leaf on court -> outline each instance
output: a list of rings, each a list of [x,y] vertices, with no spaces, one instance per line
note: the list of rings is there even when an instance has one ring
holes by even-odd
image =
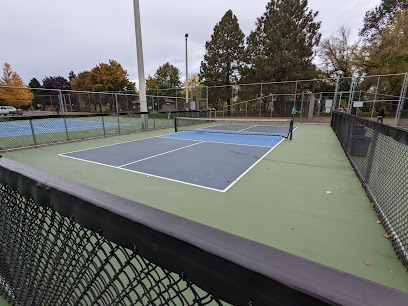
[[[326,191],[326,194],[332,194],[332,192],[330,191]]]
[[[363,187],[363,183],[360,183],[360,187]]]
[[[393,271],[390,269],[389,271],[392,273]]]
[[[385,236],[384,237],[388,239],[392,239],[392,235],[388,233],[387,233],[383,235]]]
[[[293,227],[290,229],[295,230],[295,228]]]
[[[367,266],[371,266],[371,263],[367,261],[366,264]]]
[[[377,224],[381,224],[383,222],[381,220],[377,220]]]
[[[141,194],[140,198],[144,198],[143,194],[142,196]]]

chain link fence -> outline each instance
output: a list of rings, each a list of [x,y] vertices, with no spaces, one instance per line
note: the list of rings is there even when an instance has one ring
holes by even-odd
[[[93,138],[138,132],[143,132],[141,113],[130,113],[106,114],[89,114],[71,113],[66,115],[30,116],[22,116],[0,117],[0,152],[37,146]],[[207,112],[191,111],[182,111],[178,112],[156,112],[148,114],[148,130],[170,128],[174,128],[174,118],[179,116],[199,118],[208,116]]]
[[[339,112],[334,112],[332,118],[331,125],[356,172],[373,203],[373,208],[377,210],[379,219],[386,231],[385,236],[391,240],[395,251],[402,262],[408,269],[408,148],[408,131],[395,127],[385,125],[363,118]]]
[[[408,73],[404,74],[395,74],[321,79],[234,85],[216,86],[208,86],[208,104],[210,109],[215,110],[218,117],[290,117],[294,106],[297,111],[296,117],[301,121],[312,121],[324,117],[330,117],[332,111],[336,110],[375,120],[382,108],[385,112],[385,123],[408,129],[408,103],[407,99]]]

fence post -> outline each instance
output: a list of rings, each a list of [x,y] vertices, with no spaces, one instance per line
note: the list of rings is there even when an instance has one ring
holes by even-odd
[[[271,103],[270,107],[271,109],[270,116],[272,119],[273,115],[273,108],[274,104],[273,97],[273,93],[271,96]]]
[[[206,86],[206,103],[205,101],[206,105],[206,110],[208,110],[208,86]]]
[[[351,81],[350,90],[349,100],[347,108],[347,114],[351,114],[352,106],[354,95],[354,93],[356,85],[356,79],[353,77]]]
[[[64,119],[63,117],[65,128],[67,141],[69,141],[69,137],[67,124],[65,116],[64,115]]]
[[[34,128],[32,123],[32,119],[29,119],[29,121],[31,129],[33,140],[35,147],[37,144],[37,143],[35,135]]]
[[[233,117],[233,87],[231,84],[231,94],[232,92],[231,96],[230,109],[230,117]]]
[[[102,124],[104,136],[106,136],[105,125],[104,120],[104,116],[100,117],[102,118]]]
[[[60,110],[62,110],[61,114],[65,115],[63,114],[65,114],[65,110],[62,98],[62,91],[60,90],[59,89],[58,94],[59,106]]]
[[[371,118],[373,118],[373,114],[375,110],[375,105],[378,92],[379,82],[380,84],[380,77],[382,76],[378,76],[377,84],[376,88],[376,92],[375,92],[373,104],[371,112]]]
[[[395,126],[398,126],[405,99],[407,91],[408,85],[408,73],[405,73],[405,75],[403,83],[401,90],[398,106],[395,121]]]
[[[337,98],[338,91],[339,81],[339,77],[337,77],[336,80],[335,91],[333,101],[332,107],[332,111],[335,110],[336,110]],[[340,104],[339,107],[340,109]]]

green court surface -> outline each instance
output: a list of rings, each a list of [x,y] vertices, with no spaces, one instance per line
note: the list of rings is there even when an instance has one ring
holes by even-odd
[[[332,129],[327,125],[301,125],[295,130],[293,141],[285,140],[266,156],[225,193],[214,191],[158,178],[58,156],[62,153],[170,133],[170,129],[76,142],[7,153],[5,157],[72,180],[122,196],[270,246],[408,293],[408,274],[392,249],[391,242],[385,238],[383,226],[376,223],[377,217]]]

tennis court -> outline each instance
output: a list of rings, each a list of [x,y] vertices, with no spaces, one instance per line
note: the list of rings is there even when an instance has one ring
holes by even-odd
[[[60,154],[60,156],[147,175],[209,189],[225,192],[237,182],[246,173],[288,136],[289,132],[289,121],[285,126],[261,125],[234,124],[228,125],[208,120],[201,120],[207,124],[211,122],[211,127],[195,129],[188,131],[182,131],[157,137],[148,138],[122,143]]]
[[[20,121],[12,121],[0,122],[0,137],[5,137],[25,135],[30,135],[33,133],[40,134],[58,132],[65,132],[68,128],[68,130],[73,131],[93,129],[99,129],[103,127],[103,123],[99,122],[82,120],[68,119],[64,121],[62,120],[35,120],[31,122],[22,120]],[[112,127],[117,126],[117,124],[109,123],[105,123],[105,127]]]
[[[204,236],[200,250],[225,233],[232,234],[223,241],[217,240],[216,245],[228,254],[233,251],[230,243],[237,241],[238,254],[232,253],[231,258],[246,257],[260,246],[271,247],[282,252],[281,257],[268,257],[275,269],[273,275],[285,275],[295,287],[313,286],[316,291],[327,296],[335,296],[340,292],[361,292],[361,303],[368,301],[363,288],[355,285],[355,281],[369,280],[368,285],[380,284],[370,298],[370,305],[393,305],[381,292],[385,288],[391,288],[392,297],[404,299],[408,290],[408,277],[403,265],[394,252],[391,241],[384,237],[385,232],[362,186],[331,127],[327,125],[296,125],[293,140],[285,139],[285,128],[279,126],[265,136],[256,134],[266,129],[262,123],[237,127],[235,121],[227,127],[221,122],[204,122],[198,120],[194,126],[180,124],[176,133],[171,129],[82,141],[7,153],[5,157],[38,169],[145,205],[158,210],[147,217],[142,214],[138,217],[148,221],[155,219],[154,228],[161,224],[171,232],[180,232],[190,236],[186,239],[193,244]],[[82,220],[96,219],[90,223],[96,228],[106,224],[127,228],[127,222],[107,221],[101,212],[94,212],[78,218]],[[206,236],[200,231],[191,229],[184,219],[222,231]],[[224,291],[230,284],[227,276],[218,283],[204,283]],[[120,230],[123,241],[142,239],[136,234]],[[182,218],[182,220],[175,219],[171,227],[158,211]],[[196,268],[197,249],[185,257]],[[125,211],[118,199],[107,198],[118,211]],[[308,260],[307,264],[301,267],[292,262],[292,256],[296,260]],[[334,284],[336,279],[331,272],[346,277],[345,281]],[[331,270],[329,278],[320,274],[322,266]],[[148,242],[154,253],[164,246]],[[279,298],[292,296],[278,293],[280,286],[273,291]],[[205,269],[198,272],[198,281],[204,277]],[[234,291],[233,296],[245,295],[246,289],[241,292]],[[239,238],[245,238],[255,244],[244,244]],[[266,273],[259,265],[262,261],[258,260],[253,265]],[[77,198],[86,198],[86,193],[78,192]],[[174,248],[183,249],[173,240]],[[230,264],[213,264],[219,268]],[[260,288],[255,281],[251,289]],[[76,186],[64,185],[67,190]],[[91,196],[99,198],[95,190]],[[185,256],[181,250],[177,258]],[[145,208],[135,207],[135,212]],[[363,157],[355,156],[361,162]]]

